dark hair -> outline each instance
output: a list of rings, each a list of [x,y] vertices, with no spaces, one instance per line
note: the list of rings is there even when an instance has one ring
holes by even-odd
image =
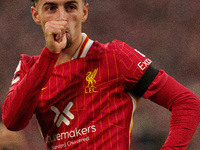
[[[34,8],[36,6],[36,2],[37,4],[39,0],[31,0],[33,3]],[[85,2],[86,4],[86,0],[82,0],[84,4]]]
[[[33,3],[34,8],[36,5],[37,2],[38,4],[38,0],[31,0]]]

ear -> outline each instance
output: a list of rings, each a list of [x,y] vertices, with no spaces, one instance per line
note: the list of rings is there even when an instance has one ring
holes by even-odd
[[[85,22],[87,20],[88,16],[88,12],[89,4],[87,2],[83,7],[83,13],[82,22]]]
[[[38,9],[36,7],[32,6],[31,9],[32,17],[35,22],[36,23],[40,25],[41,25],[41,24],[38,13]]]

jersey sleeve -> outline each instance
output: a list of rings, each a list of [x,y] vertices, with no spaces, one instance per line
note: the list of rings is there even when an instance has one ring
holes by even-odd
[[[162,150],[169,150],[173,149],[182,150],[186,150],[198,125],[200,121],[200,101],[198,97],[189,90],[179,83],[174,79],[164,72],[165,71],[160,70],[158,74],[142,97],[147,98],[156,103],[170,110],[171,112],[170,132],[166,141],[162,148]]]
[[[7,96],[2,106],[2,119],[5,125],[8,129],[16,131],[19,130],[23,129],[28,123],[34,112],[36,108],[38,103],[37,98],[39,96],[41,89],[46,83],[49,79],[52,71],[58,58],[59,54],[52,53],[45,47],[42,52],[40,56],[37,60],[30,57],[26,55],[22,55],[21,60],[15,73],[15,75],[10,88]]]
[[[173,149],[182,150],[186,150],[197,127],[200,121],[200,101],[198,97],[189,90],[172,78],[166,72],[162,70],[153,69],[151,60],[136,50],[132,48],[124,43],[118,41],[117,44],[119,52],[119,62],[120,70],[122,75],[125,80],[125,85],[128,91],[130,91],[139,97],[143,97],[152,101],[170,110],[171,114],[170,131],[166,141],[161,150],[169,150]]]
[[[117,51],[118,61],[119,70],[121,75],[124,80],[125,87],[128,92],[130,92],[139,97],[142,97],[145,92],[154,79],[158,73],[158,70],[154,69],[152,66],[152,61],[143,54],[137,50],[131,47],[125,43],[120,41],[115,41]]]
[[[15,86],[13,85],[16,84],[21,81],[28,71],[29,71],[39,58],[39,56],[30,57],[29,55],[23,54],[22,53],[21,58],[16,69],[14,73],[14,76],[11,83],[11,88],[10,86],[9,91],[12,91]]]

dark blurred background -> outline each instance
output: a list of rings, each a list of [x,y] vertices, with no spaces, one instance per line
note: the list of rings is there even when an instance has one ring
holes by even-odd
[[[116,39],[121,40],[140,51],[150,58],[157,69],[162,69],[200,97],[200,81],[199,77],[200,71],[200,51],[200,0],[111,0],[89,0],[90,7],[89,10],[89,17],[87,22],[83,24],[83,30],[91,39],[106,43]],[[23,1],[21,0],[10,1],[6,0],[0,0],[0,49],[1,53],[0,58],[0,107],[5,99],[21,54],[23,53],[31,55],[36,55],[40,53],[44,46],[44,38],[41,28],[33,22],[30,10],[31,4],[30,0]],[[165,141],[169,131],[170,113],[169,111],[145,99],[141,99],[134,117],[134,123],[131,150],[159,150]],[[25,143],[22,149],[35,150],[45,150],[45,145],[37,127],[38,126],[34,115],[28,126],[25,130],[15,133],[11,136],[20,133],[23,137],[20,143]],[[189,146],[189,150],[200,150],[200,126],[194,136]],[[1,131],[0,135],[3,135]],[[6,139],[10,139],[5,136]]]

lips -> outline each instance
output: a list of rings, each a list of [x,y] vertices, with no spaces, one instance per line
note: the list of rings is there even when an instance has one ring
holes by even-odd
[[[65,31],[67,38],[69,34],[69,33],[67,30],[66,33]]]
[[[66,31],[66,37],[70,36],[69,35],[68,31],[67,33]]]

